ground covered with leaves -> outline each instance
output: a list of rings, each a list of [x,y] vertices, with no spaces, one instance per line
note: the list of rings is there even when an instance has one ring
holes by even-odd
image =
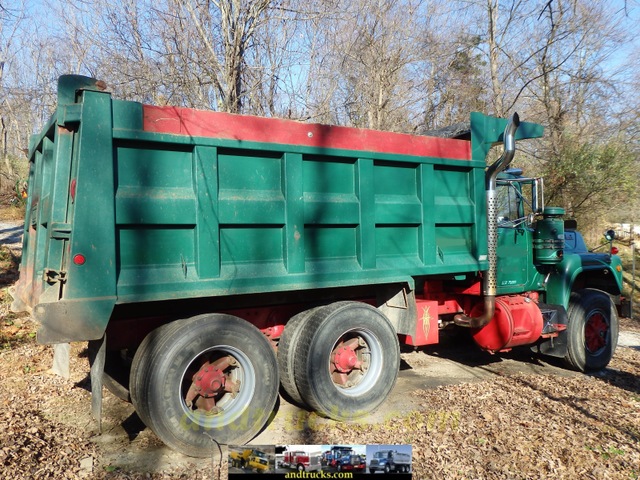
[[[422,407],[380,424],[366,425],[329,424],[314,432],[314,443],[377,444],[399,443],[413,445],[414,478],[462,479],[589,478],[640,479],[640,351],[622,346],[607,370],[596,375],[568,377],[520,374],[414,392],[420,399]],[[208,460],[195,465],[157,465],[153,469],[134,464],[127,468],[111,466],[88,412],[90,399],[85,348],[74,344],[71,380],[65,380],[50,373],[51,348],[35,344],[33,336],[34,323],[27,317],[15,318],[3,310],[0,332],[0,478],[107,478],[122,479],[145,478],[217,478],[216,470]],[[159,444],[151,432],[143,431],[147,448]],[[126,437],[119,448],[127,451]]]
[[[406,417],[384,425],[344,430],[339,438],[344,442],[355,441],[370,443],[400,442],[413,444],[414,475],[419,478],[460,479],[494,478],[498,479],[561,478],[602,479],[607,478],[640,479],[640,352],[630,348],[619,348],[609,369],[594,376],[563,377],[540,375],[524,375],[506,376],[471,384],[463,384],[416,392],[423,400],[423,410],[409,413]]]
[[[575,479],[640,479],[640,347],[620,347],[608,368],[599,374],[567,376],[518,374],[497,376],[480,381],[414,391],[421,407],[379,424],[341,424],[332,422],[313,431],[313,444],[413,444],[413,477],[419,479]],[[72,479],[95,478],[124,479],[219,479],[220,467],[215,459],[191,463],[186,457],[179,461],[162,453],[162,445],[152,432],[142,426],[132,434],[116,436],[98,435],[89,413],[90,399],[89,369],[85,344],[73,344],[71,379],[66,380],[50,373],[52,349],[35,342],[35,325],[29,316],[10,314],[7,286],[14,282],[18,256],[2,246],[0,253],[0,361],[0,478],[27,479]],[[131,407],[108,409],[104,423],[111,426],[131,422]],[[623,330],[640,333],[640,323],[625,318],[621,323]],[[113,466],[114,452],[122,458],[131,458],[126,466]],[[106,405],[127,405],[106,393]]]

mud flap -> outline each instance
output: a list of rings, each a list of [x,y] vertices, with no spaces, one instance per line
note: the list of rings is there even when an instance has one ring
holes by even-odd
[[[90,369],[90,375],[92,400],[91,405],[92,415],[97,423],[98,434],[102,433],[101,417],[102,413],[103,387],[103,378],[106,354],[106,334],[101,339],[89,341],[88,346]]]
[[[617,310],[618,316],[622,318],[632,318],[632,304],[629,298],[621,298],[619,303],[614,302]],[[616,298],[611,298],[614,300]]]
[[[563,358],[567,355],[568,338],[566,329],[560,331],[557,336],[546,338],[542,338],[535,344],[531,346],[531,350],[544,355]],[[552,331],[554,325],[568,325],[568,318],[566,310],[563,306],[557,305],[550,305],[539,303],[538,305],[543,315],[544,322],[543,333]]]

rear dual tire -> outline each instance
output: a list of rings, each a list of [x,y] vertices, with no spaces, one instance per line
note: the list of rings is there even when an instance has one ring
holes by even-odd
[[[339,302],[317,309],[304,320],[304,326],[300,328],[295,348],[294,379],[300,398],[320,415],[340,421],[351,420],[366,415],[382,404],[394,386],[399,371],[400,353],[397,334],[385,315],[370,305],[358,302]]]
[[[243,444],[255,436],[269,420],[277,399],[279,379],[276,357],[269,341],[256,327],[239,318],[223,314],[210,314],[179,321],[160,327],[149,334],[141,344],[133,360],[130,382],[131,399],[141,419],[168,446],[188,456],[207,457],[218,448],[213,444]],[[227,384],[233,383],[240,387],[236,393],[222,391],[214,397],[215,407],[207,409],[201,405],[209,405],[206,398],[201,404],[189,397],[189,392],[201,368],[222,358],[233,358],[233,365],[225,369]]]
[[[296,353],[296,349],[302,330],[305,326],[308,318],[312,316],[319,308],[313,308],[299,313],[290,319],[287,323],[278,343],[278,348],[277,357],[280,375],[280,381],[283,389],[288,396],[297,404],[301,406],[306,405],[299,392],[296,382],[294,373]]]

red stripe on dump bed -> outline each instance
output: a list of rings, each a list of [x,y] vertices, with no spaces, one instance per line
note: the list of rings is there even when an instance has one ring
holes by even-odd
[[[150,132],[216,138],[252,142],[257,142],[296,145],[318,148],[342,149],[465,160],[471,159],[470,142],[463,140],[449,139],[385,132],[373,130],[305,123],[289,120],[232,114],[173,107],[161,107],[144,105],[144,130]]]

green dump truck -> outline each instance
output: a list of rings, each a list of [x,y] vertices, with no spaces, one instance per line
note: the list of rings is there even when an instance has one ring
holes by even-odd
[[[30,174],[20,278],[12,291],[14,311],[30,311],[39,323],[38,341],[50,345],[89,340],[94,414],[99,418],[103,384],[132,402],[139,416],[166,444],[192,457],[209,455],[212,437],[219,443],[240,444],[257,435],[272,414],[279,390],[322,415],[340,420],[354,419],[379,407],[395,384],[400,361],[399,343],[420,346],[438,343],[440,330],[454,326],[467,328],[480,347],[496,353],[527,344],[541,353],[564,358],[573,369],[586,370],[606,367],[616,347],[618,323],[615,305],[621,293],[621,260],[609,253],[564,253],[563,209],[544,207],[542,181],[508,169],[518,140],[542,136],[542,126],[471,113],[470,131],[459,139],[418,136],[151,105],[114,99],[103,83],[80,75],[59,78],[57,111],[30,144]],[[487,168],[486,157],[494,144],[504,144],[503,154]]]

